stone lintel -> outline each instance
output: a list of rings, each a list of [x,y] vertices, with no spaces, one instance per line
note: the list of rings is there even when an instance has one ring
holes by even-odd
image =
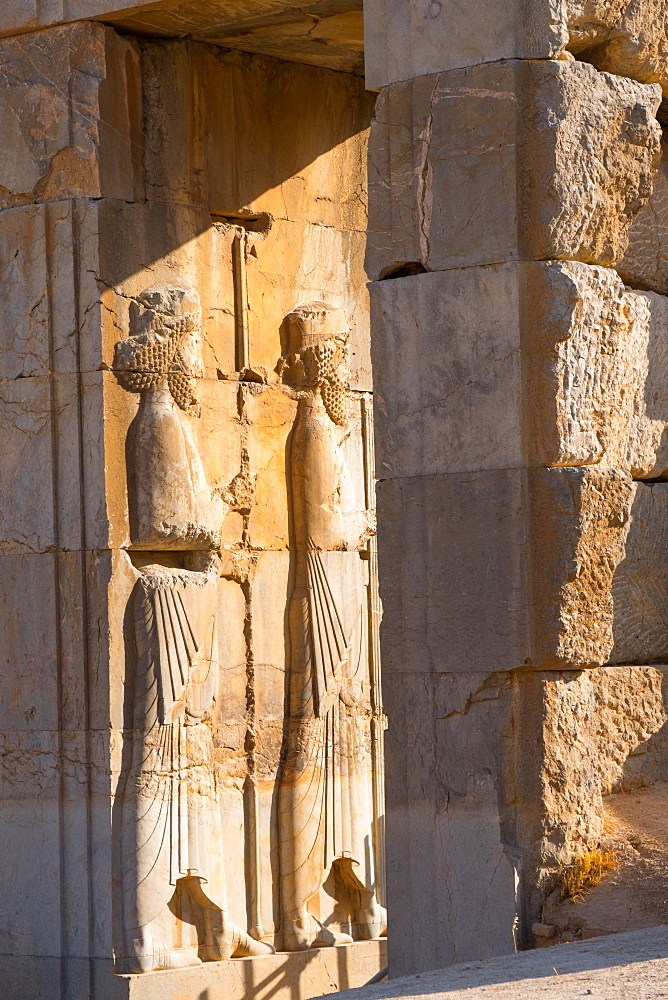
[[[362,75],[364,71],[362,0],[305,0],[297,5],[286,0],[154,0],[49,0],[11,0],[0,13],[0,36],[13,35],[81,20],[98,20],[136,35],[171,37],[188,37],[225,46]]]

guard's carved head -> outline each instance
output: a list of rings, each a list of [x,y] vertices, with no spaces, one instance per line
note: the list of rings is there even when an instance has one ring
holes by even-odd
[[[182,286],[165,284],[151,287],[130,304],[130,336],[116,344],[113,368],[121,385],[133,392],[140,392],[155,387],[166,379],[170,391],[177,405],[186,411],[197,403],[195,377],[202,373],[200,350],[201,307],[198,292]]]
[[[343,426],[347,423],[346,402],[347,385],[339,373],[347,359],[348,326],[344,312],[322,301],[313,301],[296,307],[286,318],[288,337],[288,351],[279,364],[281,374],[285,382],[301,389],[320,389],[325,408],[330,418],[337,424]]]

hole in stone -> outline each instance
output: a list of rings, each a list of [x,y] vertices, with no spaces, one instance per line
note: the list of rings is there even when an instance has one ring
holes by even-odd
[[[428,269],[419,261],[406,261],[402,262],[398,262],[383,269],[380,274],[379,280],[387,280],[401,277],[412,276],[424,273],[428,273]]]
[[[221,211],[212,211],[211,214],[212,223],[241,227],[249,232],[257,233],[261,235],[267,235],[271,229],[273,222],[272,216],[268,213],[264,212],[256,214],[242,211],[233,212]]]
[[[668,127],[668,99],[663,98],[657,112],[656,117],[664,132],[664,139],[666,138],[665,131]]]

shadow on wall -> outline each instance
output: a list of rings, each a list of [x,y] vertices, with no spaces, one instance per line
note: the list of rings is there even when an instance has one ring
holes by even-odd
[[[197,42],[140,40],[144,119],[144,178],[149,212],[135,216],[135,223],[142,231],[127,239],[131,221],[120,218],[104,269],[105,281],[114,286],[189,242],[211,225],[211,216],[227,218],[250,208],[292,221],[329,224],[332,206],[345,226],[346,205],[327,205],[337,199],[324,185],[316,190],[300,172],[368,128],[374,109],[374,97],[366,92],[360,77],[228,50]],[[357,193],[348,191],[352,206],[358,208]],[[336,188],[340,180],[324,177]]]

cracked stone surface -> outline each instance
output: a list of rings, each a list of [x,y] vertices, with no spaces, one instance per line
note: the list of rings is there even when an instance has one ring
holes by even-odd
[[[668,45],[668,24],[664,3],[659,0],[509,0],[500,6],[492,0],[460,0],[455,4],[429,0],[409,0],[405,3],[393,3],[386,0],[366,0],[367,82],[374,89],[426,74],[511,59],[570,58],[572,53],[606,71],[647,83],[659,83],[667,93],[666,52]]]
[[[86,23],[57,28],[51,31],[0,40],[0,124],[7,148],[0,170],[0,209],[73,197],[118,197],[132,200],[142,196],[141,176],[142,124],[136,113],[140,110],[138,51],[136,43],[101,25]]]
[[[629,228],[652,192],[652,176],[659,163],[661,130],[654,116],[660,101],[660,88],[599,72],[585,63],[549,61],[506,62],[425,76],[386,88],[380,96],[370,138],[370,206],[367,268],[373,279],[405,261],[418,262],[429,271],[523,259],[566,259],[609,265],[621,259],[626,251]]]
[[[282,0],[162,0],[140,3],[135,0],[56,0],[45,8],[36,0],[22,0],[0,13],[0,34],[35,29],[70,20],[100,18],[124,31],[139,35],[178,37],[186,36],[211,43],[361,75],[364,71],[364,30],[361,0],[302,0],[301,4]]]

